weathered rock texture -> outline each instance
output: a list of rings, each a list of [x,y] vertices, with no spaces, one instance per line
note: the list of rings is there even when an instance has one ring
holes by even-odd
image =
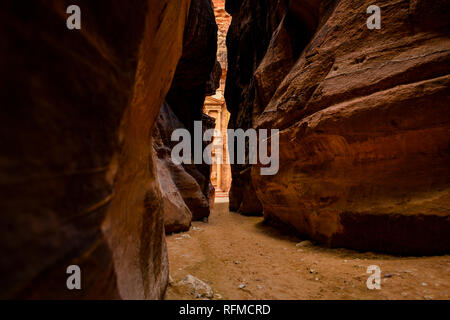
[[[4,1],[0,4],[1,68],[1,120],[2,152],[0,168],[0,230],[2,234],[0,268],[2,288],[0,298],[51,298],[65,299],[114,298],[153,299],[162,297],[167,284],[168,267],[162,211],[162,200],[156,173],[151,139],[153,125],[170,86],[182,51],[190,0],[147,0],[98,2],[94,1],[42,1],[27,2]],[[66,286],[66,268],[74,263],[82,269],[82,290],[69,291]],[[66,7],[77,3],[82,11],[82,30],[66,29]]]
[[[195,165],[177,165],[172,161],[171,156],[172,149],[178,142],[171,141],[172,132],[177,129],[184,129],[184,125],[180,122],[166,102],[161,109],[153,135],[153,146],[157,156],[157,170],[164,203],[164,221],[166,233],[179,232],[189,230],[192,220],[200,220],[209,216],[211,203],[214,201],[214,189],[207,189],[204,194],[204,187],[198,183],[209,184],[209,176],[203,176]],[[209,121],[204,121],[204,126],[208,129],[212,127]]]
[[[197,0],[192,2],[189,16],[189,20],[185,30],[183,45],[183,54],[182,58],[178,64],[172,85],[167,95],[166,100],[178,118],[190,132],[193,132],[194,121],[202,121],[202,110],[207,89],[206,84],[209,81],[216,62],[217,40],[217,26],[215,22],[214,14],[210,0]]]
[[[256,84],[254,76],[256,70],[264,56],[273,34],[280,24],[286,10],[286,1],[252,1],[226,1],[226,9],[233,17],[227,37],[228,57],[228,70],[225,93],[227,107],[231,114],[229,128],[240,128],[244,130],[254,127],[254,105],[257,101]],[[255,196],[255,191],[250,180],[250,165],[232,165],[232,183],[230,191],[230,210],[246,214],[262,214],[261,204]],[[275,78],[277,74],[273,73],[274,78],[267,80],[275,86],[280,81]],[[274,60],[274,70],[278,71],[277,67],[283,63],[276,65]],[[247,199],[252,201],[243,201]]]
[[[280,170],[276,176],[261,176],[257,167],[253,167],[251,182],[261,203],[266,219],[279,221],[293,226],[300,232],[326,245],[405,254],[426,254],[448,252],[450,248],[450,156],[449,152],[450,114],[449,110],[450,32],[450,1],[378,1],[382,14],[382,30],[369,30],[366,26],[366,9],[374,1],[290,1],[289,7],[286,1],[237,1],[227,0],[227,10],[234,16],[228,37],[229,65],[226,93],[227,105],[232,115],[233,127],[276,128],[280,130]],[[241,167],[233,166],[232,208],[242,207],[247,197],[239,197],[243,190],[252,188],[248,179],[235,179],[243,171]]]
[[[183,41],[183,54],[177,66],[174,78],[166,99],[173,113],[169,118],[178,118],[184,128],[188,129],[194,139],[194,121],[202,121],[204,131],[214,127],[214,120],[203,114],[202,110],[206,94],[214,94],[219,84],[220,70],[217,66],[216,56],[217,46],[217,28],[212,7],[210,0],[192,1]],[[193,165],[183,165],[183,173],[177,167],[175,179],[184,200],[191,212],[193,220],[200,220],[209,216],[211,203],[213,202],[214,190],[210,181],[210,164]],[[166,137],[170,140],[171,132],[166,132]],[[170,127],[172,131],[177,127]],[[204,147],[209,143],[205,142]]]

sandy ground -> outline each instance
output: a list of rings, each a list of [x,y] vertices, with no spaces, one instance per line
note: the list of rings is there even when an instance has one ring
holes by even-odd
[[[228,203],[218,199],[223,203],[216,203],[208,223],[195,222],[189,232],[167,236],[171,276],[174,282],[167,288],[166,299],[195,299],[190,293],[176,283],[190,274],[209,284],[214,291],[216,299],[413,299],[450,299],[450,256],[416,257],[399,257],[370,253],[361,253],[344,249],[330,249],[320,246],[299,247],[295,245],[304,239],[284,235],[277,230],[264,224],[261,217],[247,217],[228,212]],[[368,290],[366,283],[369,276],[366,272],[369,265],[378,265],[381,270],[381,290]]]

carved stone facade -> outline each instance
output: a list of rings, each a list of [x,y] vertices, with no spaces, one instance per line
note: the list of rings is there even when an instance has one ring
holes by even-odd
[[[223,0],[213,0],[215,17],[218,27],[218,47],[217,58],[221,66],[222,72],[220,82],[220,86],[217,90],[215,95],[206,97],[204,109],[204,112],[216,120],[216,130],[220,130],[222,137],[222,141],[215,139],[216,149],[222,145],[222,150],[223,164],[213,164],[211,172],[211,181],[216,190],[216,197],[227,196],[231,185],[231,169],[227,159],[228,154],[227,145],[227,131],[230,114],[226,107],[224,96],[225,83],[227,72],[227,60],[226,35],[231,22],[231,16],[225,10]]]
[[[213,158],[215,154],[214,150],[218,148],[222,148],[222,164],[218,163],[213,164],[211,170],[211,181],[216,191],[216,197],[227,196],[231,185],[231,169],[227,159],[228,155],[227,140],[227,128],[230,116],[230,114],[226,108],[225,102],[222,94],[219,91],[217,94],[206,98],[205,103],[205,113],[212,117],[216,120],[216,130],[220,131],[222,139],[214,139],[215,148],[213,148]]]

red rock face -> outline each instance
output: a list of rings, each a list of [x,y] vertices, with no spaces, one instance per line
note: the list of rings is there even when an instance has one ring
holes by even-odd
[[[164,223],[166,233],[180,232],[189,230],[192,220],[200,220],[209,217],[211,204],[214,202],[214,188],[210,189],[211,183],[208,176],[204,176],[200,171],[203,165],[177,165],[172,161],[171,156],[172,148],[179,142],[172,142],[171,139],[172,132],[177,129],[185,128],[173,112],[168,104],[164,103],[159,115],[153,135],[154,140],[153,145],[157,158],[157,169],[160,186],[164,202]],[[210,123],[209,119],[205,117],[203,124],[205,130],[212,128],[214,121]]]
[[[164,232],[162,199],[156,172],[155,158],[152,151],[152,128],[173,78],[186,41],[186,18],[190,16],[190,27],[197,17],[207,22],[208,16],[189,13],[190,1],[137,0],[132,2],[116,1],[103,5],[93,1],[76,1],[82,9],[82,31],[71,31],[66,28],[66,9],[72,1],[34,1],[30,2],[4,1],[0,5],[2,14],[0,33],[2,38],[1,57],[3,106],[1,111],[2,161],[0,167],[1,251],[0,270],[2,286],[1,298],[116,299],[157,299],[163,296],[167,284],[168,266]],[[66,268],[71,264],[79,265],[82,272],[82,290],[69,291],[66,286]],[[213,49],[211,69],[214,63],[215,49]]]
[[[227,82],[227,102],[235,127],[276,128],[280,130],[280,170],[276,176],[260,176],[258,167],[252,168],[252,185],[261,203],[266,219],[280,221],[295,227],[299,232],[330,246],[408,254],[426,254],[448,252],[450,248],[449,147],[450,126],[449,98],[450,44],[448,40],[450,15],[448,1],[429,2],[385,1],[379,4],[382,9],[382,29],[370,31],[366,26],[366,10],[372,1],[292,1],[287,11],[276,12],[287,5],[282,1],[266,1],[264,6],[248,0],[240,4],[236,1],[227,1],[228,11],[234,16],[228,39],[230,67]],[[243,180],[234,180],[233,187],[238,191],[251,187]],[[233,166],[234,177],[243,169]],[[237,207],[246,199],[235,199]]]
[[[216,62],[217,40],[217,26],[214,19],[214,13],[209,0],[199,0],[192,2],[183,40],[183,55],[177,66],[175,75],[170,89],[167,95],[166,100],[175,114],[178,118],[190,132],[193,132],[194,121],[202,121],[202,111],[206,93],[206,83],[209,81]]]
[[[226,1],[226,9],[233,17],[227,37],[228,57],[228,69],[225,92],[227,107],[231,114],[228,128],[240,128],[244,130],[254,127],[253,105],[256,100],[255,83],[253,75],[261,61],[270,42],[272,34],[280,22],[286,5],[275,1],[259,1]],[[246,214],[259,215],[263,212],[260,202],[255,196],[255,191],[250,179],[250,165],[231,165],[232,183],[230,191],[230,210]],[[244,199],[251,199],[251,201],[244,201]]]

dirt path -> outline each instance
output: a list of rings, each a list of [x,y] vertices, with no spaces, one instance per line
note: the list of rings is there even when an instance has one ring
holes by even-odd
[[[209,284],[214,291],[216,299],[450,299],[450,256],[420,257],[398,257],[368,253],[363,253],[342,249],[330,249],[319,246],[301,247],[296,246],[302,239],[283,235],[278,231],[262,223],[262,217],[245,217],[228,211],[228,203],[216,203],[208,224],[196,222],[188,233],[167,236],[171,276],[175,282],[168,287],[166,299],[193,299],[189,292],[176,284],[189,273]],[[382,270],[381,290],[368,290],[365,282],[369,276],[366,272],[368,265],[378,265]]]

